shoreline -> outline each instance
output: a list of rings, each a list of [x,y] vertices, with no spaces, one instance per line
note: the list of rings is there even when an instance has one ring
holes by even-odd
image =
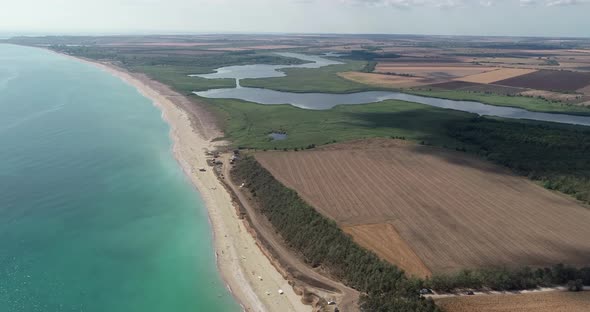
[[[200,129],[193,125],[192,117],[203,123],[199,116],[185,110],[176,98],[191,102],[186,97],[172,90],[168,87],[141,74],[135,74],[115,65],[72,56],[45,49],[51,52],[77,61],[95,66],[133,87],[143,96],[150,100],[161,112],[161,117],[170,127],[171,150],[176,160],[205,204],[212,235],[216,266],[228,290],[244,311],[311,311],[312,307],[302,303],[301,299],[260,249],[242,221],[237,215],[232,198],[213,171],[207,164],[205,152],[214,150],[220,143],[210,141],[221,132],[217,129]],[[199,172],[198,167],[208,168],[206,172]],[[284,294],[278,294],[279,289],[283,290]]]

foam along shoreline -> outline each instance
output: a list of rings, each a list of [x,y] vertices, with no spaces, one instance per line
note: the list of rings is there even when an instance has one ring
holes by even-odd
[[[205,151],[216,149],[209,136],[193,126],[192,118],[199,118],[184,110],[179,102],[187,99],[164,85],[139,74],[130,73],[123,69],[110,64],[101,63],[58,53],[63,56],[96,66],[134,87],[145,97],[151,100],[162,112],[162,118],[169,124],[173,154],[187,176],[199,192],[208,210],[209,220],[213,234],[216,262],[226,286],[245,311],[311,311],[312,307],[302,304],[301,299],[261,251],[243,223],[238,217],[230,196],[211,169],[201,173],[197,168],[207,167]],[[285,291],[282,295],[278,293],[278,289]]]

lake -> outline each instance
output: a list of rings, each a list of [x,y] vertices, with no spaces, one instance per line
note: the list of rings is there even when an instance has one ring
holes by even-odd
[[[392,100],[400,100],[418,103],[426,105],[474,113],[479,115],[494,116],[515,119],[524,119],[590,126],[590,116],[583,116],[534,112],[518,108],[489,105],[472,101],[460,101],[427,97],[388,91],[373,91],[344,94],[320,93],[301,93],[285,92],[266,89],[241,87],[238,79],[249,78],[281,77],[286,75],[279,69],[308,66],[303,68],[318,68],[324,66],[333,65],[333,61],[317,56],[311,56],[293,53],[280,53],[282,55],[316,62],[312,64],[287,66],[273,65],[252,65],[223,67],[218,69],[216,73],[197,76],[211,79],[216,78],[233,78],[238,80],[236,88],[213,89],[193,93],[199,96],[207,98],[227,98],[238,99],[265,105],[288,104],[305,109],[326,110],[338,105],[364,104]]]

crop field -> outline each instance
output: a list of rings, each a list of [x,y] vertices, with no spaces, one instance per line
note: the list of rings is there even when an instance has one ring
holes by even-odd
[[[368,224],[342,227],[343,231],[352,236],[358,244],[373,251],[382,259],[384,259],[396,265],[412,275],[418,277],[424,278],[433,274],[425,265],[408,244],[399,235],[392,224],[384,223],[376,223],[374,224]]]
[[[477,83],[486,84],[493,83],[498,81],[507,79],[535,72],[536,70],[529,69],[509,68],[502,68],[486,72],[459,78],[455,79],[461,81]]]
[[[575,72],[567,71],[557,71],[541,70],[528,74],[496,82],[496,84],[517,87],[552,91],[559,91],[572,92],[590,85],[590,73]]]
[[[427,88],[432,88],[448,90],[453,90],[468,91],[484,93],[488,92],[490,93],[502,95],[515,95],[520,93],[527,90],[526,89],[511,87],[503,86],[492,84],[485,84],[469,82],[454,80],[456,81],[452,81],[443,83],[428,85]]]
[[[366,231],[353,227],[374,224],[390,224],[432,273],[452,272],[462,268],[472,268],[494,266],[548,266],[558,263],[586,266],[590,261],[590,209],[567,197],[547,190],[522,177],[518,177],[499,167],[462,153],[387,139],[374,139],[345,144],[329,145],[323,148],[310,151],[257,153],[256,158],[278,179],[287,186],[297,191],[303,199],[344,228],[354,228],[347,230],[357,240],[386,259],[399,253],[399,241],[383,239],[384,232],[391,231],[385,226],[382,231]],[[392,261],[408,271],[420,275],[415,265],[404,265],[405,259]]]
[[[553,292],[499,295],[467,296],[456,297],[437,299],[436,304],[448,312],[471,312],[475,311],[480,312],[585,312],[589,310],[590,304],[590,291],[582,292]]]
[[[414,77],[410,77],[395,75],[388,75],[372,73],[354,72],[344,72],[342,73],[338,73],[339,76],[349,80],[364,84],[371,85],[388,88],[407,88],[425,85],[425,83],[422,78]]]
[[[405,64],[386,62],[379,62],[375,70],[378,73],[391,73],[407,75],[431,79],[450,79],[483,73],[489,71],[496,69],[492,67],[454,65],[452,64],[448,65],[444,63],[438,65],[430,64]]]

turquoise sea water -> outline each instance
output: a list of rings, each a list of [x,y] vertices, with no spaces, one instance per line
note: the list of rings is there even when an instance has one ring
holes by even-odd
[[[132,87],[96,68],[38,49],[0,44],[0,312],[57,311],[143,311],[239,311],[239,307],[225,288],[216,270],[212,238],[205,208],[173,157],[167,124],[162,121],[159,110]]]

